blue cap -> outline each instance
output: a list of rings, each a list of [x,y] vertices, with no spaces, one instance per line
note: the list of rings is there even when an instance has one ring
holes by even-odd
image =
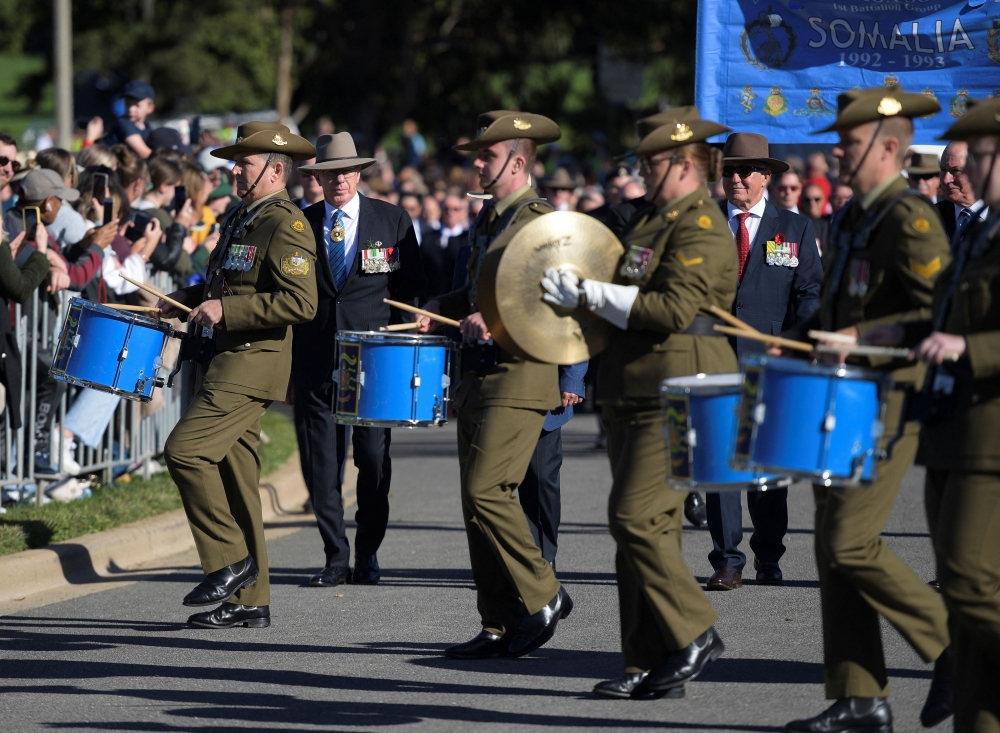
[[[122,96],[133,98],[138,100],[149,99],[154,99],[155,94],[152,86],[147,82],[139,80],[134,80],[127,83],[123,89]]]
[[[146,143],[151,150],[156,150],[164,148],[187,154],[193,155],[194,151],[190,146],[184,144],[180,132],[175,129],[166,126],[162,126],[152,130],[147,137]]]

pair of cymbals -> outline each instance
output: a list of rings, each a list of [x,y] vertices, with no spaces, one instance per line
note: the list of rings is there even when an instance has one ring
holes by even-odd
[[[533,361],[566,365],[582,362],[599,353],[607,346],[614,326],[585,310],[565,311],[557,310],[542,300],[543,290],[541,281],[547,268],[568,268],[584,279],[611,282],[625,249],[610,229],[591,216],[575,212],[553,212],[533,219],[522,227],[506,230],[491,244],[479,273],[478,288],[479,308],[495,342],[508,352]]]

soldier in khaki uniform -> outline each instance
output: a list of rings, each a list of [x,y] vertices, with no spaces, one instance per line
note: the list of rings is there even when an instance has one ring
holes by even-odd
[[[869,334],[869,341],[890,345],[916,345],[915,356],[930,365],[921,418],[923,423],[916,462],[928,468],[925,487],[928,518],[937,557],[938,577],[948,610],[954,662],[954,728],[957,733],[1000,733],[1000,530],[1000,446],[995,431],[1000,418],[1000,314],[992,304],[1000,287],[1000,217],[995,216],[970,228],[955,249],[955,262],[943,271],[934,288],[934,319],[883,327]],[[967,171],[979,197],[993,210],[1000,205],[1000,99],[970,104],[964,116],[945,133],[944,140],[969,140]]]
[[[284,399],[290,374],[292,326],[312,319],[316,309],[315,240],[299,209],[289,199],[284,187],[293,161],[315,156],[314,146],[279,124],[254,122],[239,126],[237,144],[213,151],[213,156],[237,161],[233,171],[242,205],[230,214],[208,265],[206,285],[188,286],[170,297],[194,308],[189,315],[161,300],[157,305],[165,317],[186,317],[200,331],[201,383],[193,401],[167,440],[165,457],[171,476],[178,485],[206,577],[183,601],[188,606],[222,605],[212,611],[193,615],[188,622],[198,627],[223,628],[238,625],[262,627],[270,625],[268,567],[258,486],[260,418],[272,401]]]
[[[924,716],[948,716],[951,688],[946,682],[948,636],[946,612],[941,597],[886,545],[880,535],[894,505],[902,479],[916,455],[919,424],[905,421],[903,386],[920,386],[925,369],[906,360],[869,357],[864,363],[887,371],[898,387],[889,393],[884,420],[886,444],[891,446],[889,457],[877,462],[877,481],[871,488],[842,488],[814,485],[816,554],[822,606],[826,698],[837,701],[816,717],[789,722],[785,730],[824,732],[855,730],[891,731],[892,721],[879,616],[890,622],[926,662],[939,660]],[[933,205],[910,188],[900,173],[904,155],[913,137],[913,118],[940,111],[936,101],[895,86],[847,92],[838,98],[838,118],[829,128],[841,137],[833,152],[841,161],[841,184],[853,187],[854,198],[833,223],[819,310],[815,318],[798,328],[797,337],[814,328],[862,337],[877,326],[928,318],[935,279],[950,261],[948,241]]]
[[[729,129],[694,114],[653,130],[637,146],[651,206],[633,219],[622,240],[627,249],[613,284],[579,279],[569,270],[549,270],[543,282],[546,300],[558,308],[586,308],[618,327],[601,359],[596,398],[603,409],[613,481],[609,504],[609,528],[618,545],[616,559],[625,675],[599,683],[593,691],[603,697],[683,696],[683,686],[725,650],[713,624],[718,616],[681,555],[681,513],[686,493],[670,491],[658,387],[664,378],[704,373],[736,372],[737,360],[727,340],[714,332],[711,305],[729,311],[736,293],[737,259],[727,222],[705,185],[721,177],[722,155],[703,141]]]
[[[462,504],[483,631],[471,641],[448,648],[445,655],[455,658],[519,657],[529,653],[551,639],[558,621],[568,615],[573,605],[534,541],[523,511],[513,492],[524,479],[547,412],[561,404],[556,365],[531,362],[507,353],[492,343],[478,306],[479,274],[486,252],[502,233],[507,238],[536,217],[553,211],[548,202],[538,198],[529,181],[537,145],[557,140],[562,135],[556,123],[540,115],[499,110],[479,116],[479,137],[455,149],[477,153],[476,165],[484,191],[494,196],[470,229],[469,283],[462,289],[435,298],[425,308],[462,321],[461,333],[467,341],[462,351],[463,376],[454,400],[458,413],[458,445],[461,470]],[[418,315],[422,333],[435,324]]]

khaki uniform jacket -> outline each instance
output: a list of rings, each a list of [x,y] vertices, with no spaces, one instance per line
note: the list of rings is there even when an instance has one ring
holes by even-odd
[[[922,321],[930,318],[934,284],[940,273],[950,263],[949,242],[934,206],[919,196],[907,196],[897,202],[872,230],[864,246],[852,250],[836,289],[833,280],[841,252],[841,242],[830,241],[828,254],[824,254],[824,280],[820,298],[821,305],[816,317],[798,329],[803,334],[815,327],[831,331],[856,325],[862,336],[877,325]],[[906,180],[899,175],[865,212],[856,198],[840,227],[841,232],[860,232],[869,216],[907,189]],[[894,381],[921,384],[925,368],[905,360],[894,360],[884,357],[867,357],[870,366],[889,370]]]
[[[967,236],[975,239],[981,232],[987,236],[985,251],[979,256],[973,253],[960,276],[945,324],[944,332],[966,336],[966,353],[958,363],[946,367],[955,378],[950,415],[939,423],[922,426],[917,463],[931,468],[978,472],[1000,472],[1000,442],[995,431],[1000,423],[1000,227],[994,219],[970,231]],[[955,274],[953,267],[948,267],[937,281],[934,294],[934,312],[938,313]],[[907,328],[906,342],[913,346],[931,333],[933,323],[929,320]]]
[[[282,191],[274,197],[283,200],[254,213],[242,239],[230,241],[228,249],[239,245],[256,248],[250,270],[224,269],[227,248],[221,240],[209,259],[207,283],[182,289],[184,303],[192,307],[206,300],[222,298],[224,319],[215,329],[215,352],[204,374],[203,387],[247,395],[266,400],[285,399],[291,366],[292,326],[313,319],[317,308],[316,263],[316,243],[312,232],[299,208]]]
[[[508,353],[498,347],[497,365],[484,373],[470,372],[463,377],[456,399],[458,406],[502,406],[541,410],[555,409],[560,403],[557,365],[545,364],[526,360]],[[469,278],[467,284],[462,288],[437,298],[442,315],[456,319],[462,319],[474,312],[470,283],[478,280],[478,269],[480,257],[479,247],[475,245],[477,230],[471,230],[470,241],[474,243],[470,254],[468,268]],[[551,212],[551,207],[540,203],[526,205],[507,225],[505,231],[510,232],[522,227],[537,217]],[[490,222],[488,212],[480,220],[478,228],[488,227],[490,247],[501,232],[498,228],[502,216]],[[537,196],[533,190],[529,190],[510,203],[512,207],[525,200]],[[482,288],[486,283],[478,283]]]
[[[596,401],[603,406],[631,409],[655,409],[659,404],[659,386],[663,379],[694,374],[736,372],[737,360],[727,338],[684,334],[699,314],[711,317],[711,305],[730,311],[738,286],[738,261],[731,231],[718,205],[704,187],[656,211],[651,211],[635,220],[622,239],[627,249],[613,282],[639,286],[640,291],[629,314],[627,331],[615,329],[607,349],[601,354]],[[634,268],[630,278],[623,274],[628,263],[641,260],[642,250],[651,250],[646,268]]]

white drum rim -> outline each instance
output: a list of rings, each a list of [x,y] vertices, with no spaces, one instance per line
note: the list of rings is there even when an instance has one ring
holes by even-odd
[[[411,345],[455,345],[449,337],[424,334],[406,334],[398,332],[363,331],[349,331],[345,330],[337,332],[335,340],[359,343],[370,341],[384,343],[397,343]]]
[[[669,378],[662,381],[660,389],[666,395],[685,394],[714,395],[739,393],[743,383],[743,374],[739,372],[728,373],[700,374]]]
[[[861,366],[841,364],[813,364],[805,360],[786,357],[776,357],[763,354],[744,355],[740,360],[741,370],[749,366],[766,369],[770,365],[783,372],[808,376],[822,376],[865,381],[869,381],[881,383],[886,379],[885,375],[876,370]]]
[[[82,308],[113,316],[118,320],[132,323],[165,333],[169,338],[177,331],[168,323],[145,316],[138,312],[115,309],[103,304],[77,297],[69,299],[68,306],[78,305]]]

